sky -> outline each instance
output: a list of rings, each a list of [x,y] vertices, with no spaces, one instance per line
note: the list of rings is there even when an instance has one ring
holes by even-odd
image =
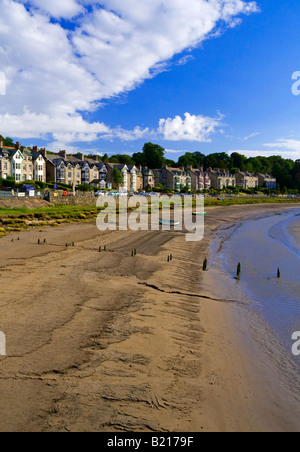
[[[55,152],[64,149],[71,153],[79,152],[101,154],[130,154],[141,151],[145,142],[157,143],[166,148],[168,159],[177,160],[182,153],[199,151],[205,154],[216,152],[239,152],[248,156],[265,155],[281,155],[285,158],[300,159],[300,137],[299,122],[300,100],[300,63],[299,59],[300,39],[299,28],[300,0],[273,1],[213,0],[104,0],[0,0],[0,134],[20,140],[22,145],[44,147]]]

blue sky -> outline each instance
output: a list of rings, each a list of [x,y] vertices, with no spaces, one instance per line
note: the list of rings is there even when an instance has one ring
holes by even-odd
[[[299,29],[300,5],[298,0],[289,0],[284,2],[228,0],[142,0],[104,0],[100,2],[96,0],[38,0],[26,1],[0,0],[0,71],[4,72],[7,80],[6,96],[0,96],[0,134],[20,139],[24,145],[36,145],[54,150],[65,149],[71,152],[81,151],[99,153],[131,153],[140,151],[146,141],[157,142],[168,150],[168,157],[175,160],[186,151],[200,151],[204,153],[238,151],[247,155],[269,155],[278,154],[295,159],[300,158],[300,140],[299,123],[300,97],[292,95],[292,74],[300,69],[299,54],[300,42]],[[19,29],[18,35],[10,32]]]

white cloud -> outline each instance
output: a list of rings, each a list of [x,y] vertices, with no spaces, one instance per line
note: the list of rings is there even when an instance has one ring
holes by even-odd
[[[169,149],[165,149],[166,153],[169,154],[184,154],[189,152],[193,152],[194,151],[182,150],[177,150]]]
[[[260,135],[260,132],[255,132],[253,133],[252,133],[249,135],[242,138],[242,140],[247,141],[252,138],[256,137],[256,136]]]
[[[159,123],[159,132],[163,135],[165,140],[174,141],[180,141],[184,140],[188,141],[207,142],[211,142],[211,135],[217,131],[217,127],[221,125],[221,115],[217,118],[206,117],[201,115],[196,116],[189,113],[185,113],[185,119],[183,119],[179,116],[174,117],[176,118],[161,119]]]
[[[76,16],[84,11],[83,7],[75,0],[31,0],[30,3],[40,10],[46,13],[55,18],[64,18],[68,19]]]
[[[195,57],[194,56],[189,54],[190,55],[186,55],[179,59],[177,63],[175,63],[179,66],[182,66],[186,64],[191,61],[195,60]]]
[[[280,156],[285,159],[297,160],[300,159],[300,152],[298,151],[275,149],[271,151],[261,150],[244,150],[246,149],[239,150],[235,150],[237,149],[228,151],[229,156],[230,155],[235,152],[244,155],[249,158],[250,157],[263,157]]]
[[[247,2],[240,0],[188,0],[135,0],[37,0],[0,0],[0,43],[1,69],[7,77],[7,96],[1,96],[0,109],[0,133],[22,138],[50,133],[55,141],[65,134],[68,139],[93,140],[101,135],[105,127],[113,138],[132,139],[136,136],[143,136],[144,131],[137,128],[133,131],[124,131],[121,127],[113,133],[107,125],[97,123],[91,125],[83,113],[96,110],[99,102],[133,89],[140,83],[165,69],[167,62],[177,54],[198,45],[215,31],[221,20],[231,27],[234,20],[242,14],[249,14],[258,10],[255,2]],[[200,129],[189,132],[190,117],[181,126],[181,135],[187,139],[205,140],[214,128],[213,123],[203,123]],[[72,19],[73,26],[71,30],[64,28],[63,22],[53,22],[52,18]],[[173,130],[171,138],[180,137],[180,131]],[[79,133],[71,124],[80,128]],[[30,116],[35,123],[28,122]],[[197,123],[202,120],[195,116]],[[166,127],[171,125],[167,119]]]
[[[277,142],[271,143],[267,143],[263,145],[270,148],[278,148],[288,150],[286,151],[291,151],[295,153],[298,153],[298,158],[300,158],[300,142],[299,140],[289,139],[279,139],[275,141]]]

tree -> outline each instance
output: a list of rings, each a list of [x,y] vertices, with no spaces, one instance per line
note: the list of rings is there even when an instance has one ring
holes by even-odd
[[[144,153],[140,152],[136,153],[134,153],[132,157],[134,161],[136,166],[146,166],[145,157]]]
[[[4,145],[8,147],[14,147],[15,145],[13,139],[12,139],[8,137],[7,136],[4,140]]]
[[[164,153],[166,152],[165,149],[160,146],[156,144],[150,143],[146,143],[143,148],[143,152],[146,166],[151,169],[157,169],[162,168],[165,163]]]
[[[117,154],[115,155],[114,155],[109,159],[110,163],[116,163],[128,165],[134,165],[135,163],[135,162],[131,156],[124,154]]]
[[[0,137],[0,139],[1,137],[3,141],[3,145],[9,147],[15,147],[15,145],[12,139],[8,137],[4,138],[1,134]]]
[[[113,171],[113,176],[112,174],[113,180],[114,182],[117,187],[119,187],[123,185],[124,179],[122,172],[117,168],[114,168]]]
[[[232,167],[237,168],[242,171],[245,169],[246,169],[246,165],[247,159],[246,157],[236,152],[235,152],[231,154],[232,163]]]
[[[106,152],[102,158],[102,162],[105,163],[109,163],[109,158],[107,154]]]

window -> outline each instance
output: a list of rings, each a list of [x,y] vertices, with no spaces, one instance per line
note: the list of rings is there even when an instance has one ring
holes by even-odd
[[[39,165],[38,169],[39,171],[43,171],[43,165]]]
[[[25,173],[23,176],[23,181],[26,181],[27,179],[27,177]]]
[[[20,174],[16,174],[16,181],[19,182],[20,182],[21,178]]]
[[[39,176],[39,181],[43,182],[41,181],[43,181],[43,176]]]
[[[16,170],[21,170],[21,165],[22,164],[18,163],[16,165]]]
[[[71,179],[72,177],[72,173],[70,171],[68,174],[68,178]]]

